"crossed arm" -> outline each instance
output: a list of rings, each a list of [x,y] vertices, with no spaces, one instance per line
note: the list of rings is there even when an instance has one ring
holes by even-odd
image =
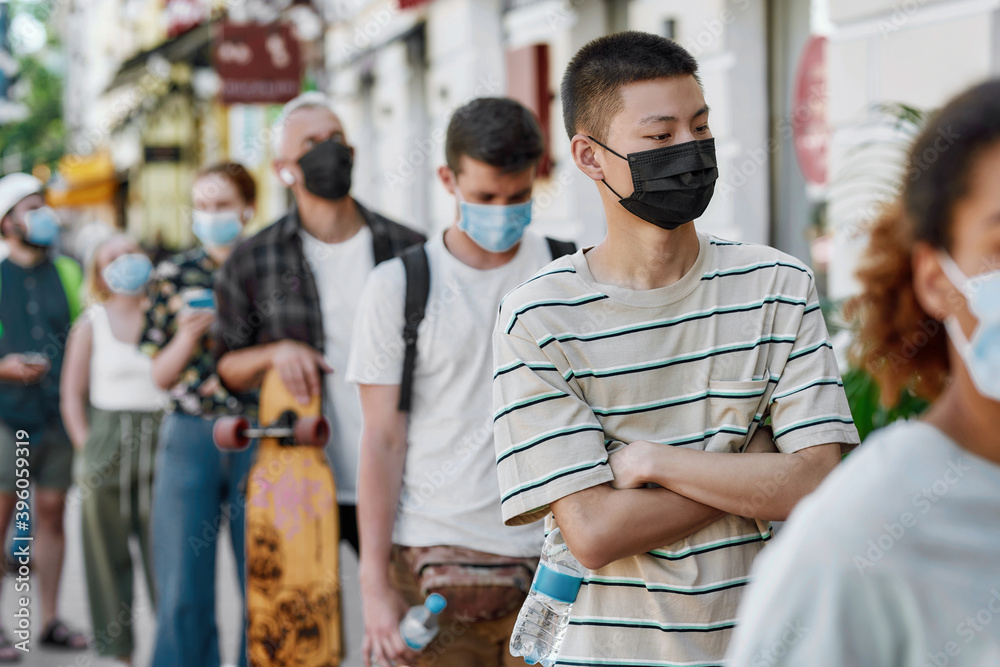
[[[772,443],[770,429],[759,429],[744,453],[713,453],[638,441],[612,454],[611,463],[616,482],[594,487],[569,495],[551,504],[551,508],[572,552],[587,569],[598,569],[616,560],[646,552],[681,539],[713,523],[727,513],[761,519],[783,520],[799,500],[813,490],[839,461],[840,448],[838,444],[819,445],[790,454],[779,454]],[[658,489],[640,488],[652,482],[663,487]]]

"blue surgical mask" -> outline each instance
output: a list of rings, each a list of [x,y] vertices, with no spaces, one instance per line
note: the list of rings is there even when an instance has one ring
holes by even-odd
[[[24,224],[26,229],[24,240],[29,243],[38,246],[51,246],[57,238],[59,233],[59,220],[55,212],[50,207],[43,207],[28,211],[24,214]]]
[[[239,236],[243,228],[240,212],[233,210],[210,212],[195,209],[192,213],[192,231],[205,247],[223,247],[231,245]]]
[[[488,252],[499,253],[509,250],[521,240],[525,229],[531,222],[532,201],[509,205],[490,205],[472,204],[462,200],[458,193],[460,212],[459,228],[464,232],[478,245]]]
[[[944,322],[949,335],[961,355],[970,376],[979,393],[985,397],[1000,401],[1000,270],[985,273],[969,278],[947,254],[941,253],[939,257],[942,268],[949,279],[966,297],[969,310],[979,320],[970,340],[966,337],[955,317],[949,318]]]
[[[118,257],[105,267],[101,275],[111,291],[118,294],[129,295],[136,295],[142,292],[148,280],[153,268],[151,261],[146,255],[139,253],[130,253]]]

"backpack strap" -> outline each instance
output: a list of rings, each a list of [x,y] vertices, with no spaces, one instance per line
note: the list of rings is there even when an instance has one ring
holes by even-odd
[[[576,252],[577,248],[576,244],[571,241],[567,241],[546,237],[547,242],[550,250],[551,256],[553,260],[557,259],[563,256],[572,254]]]
[[[410,412],[413,377],[417,353],[417,329],[424,318],[429,292],[429,262],[423,243],[407,248],[400,256],[404,267],[406,283],[403,336],[405,351],[398,409],[402,412]]]
[[[403,335],[405,351],[398,409],[408,413],[411,405],[413,376],[417,354],[418,327],[424,318],[426,306],[429,295],[429,264],[424,245],[420,244],[408,248],[400,254],[406,276],[406,288]],[[550,252],[553,259],[576,252],[576,243],[546,237]]]

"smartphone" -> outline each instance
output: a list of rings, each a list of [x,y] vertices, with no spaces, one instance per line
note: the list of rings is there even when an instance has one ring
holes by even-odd
[[[49,364],[49,359],[43,354],[35,352],[23,353],[22,358],[25,364],[35,366],[43,366],[47,367]]]
[[[193,310],[216,310],[216,305],[215,298],[213,290],[208,288],[190,288],[183,291],[181,295],[186,307]]]

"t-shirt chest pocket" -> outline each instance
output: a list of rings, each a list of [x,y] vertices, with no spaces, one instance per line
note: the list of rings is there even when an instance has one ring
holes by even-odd
[[[727,453],[740,451],[747,438],[758,412],[765,412],[770,374],[765,370],[763,379],[740,381],[710,381],[708,402],[709,422],[707,426],[708,438],[705,444],[705,451],[723,452]]]

